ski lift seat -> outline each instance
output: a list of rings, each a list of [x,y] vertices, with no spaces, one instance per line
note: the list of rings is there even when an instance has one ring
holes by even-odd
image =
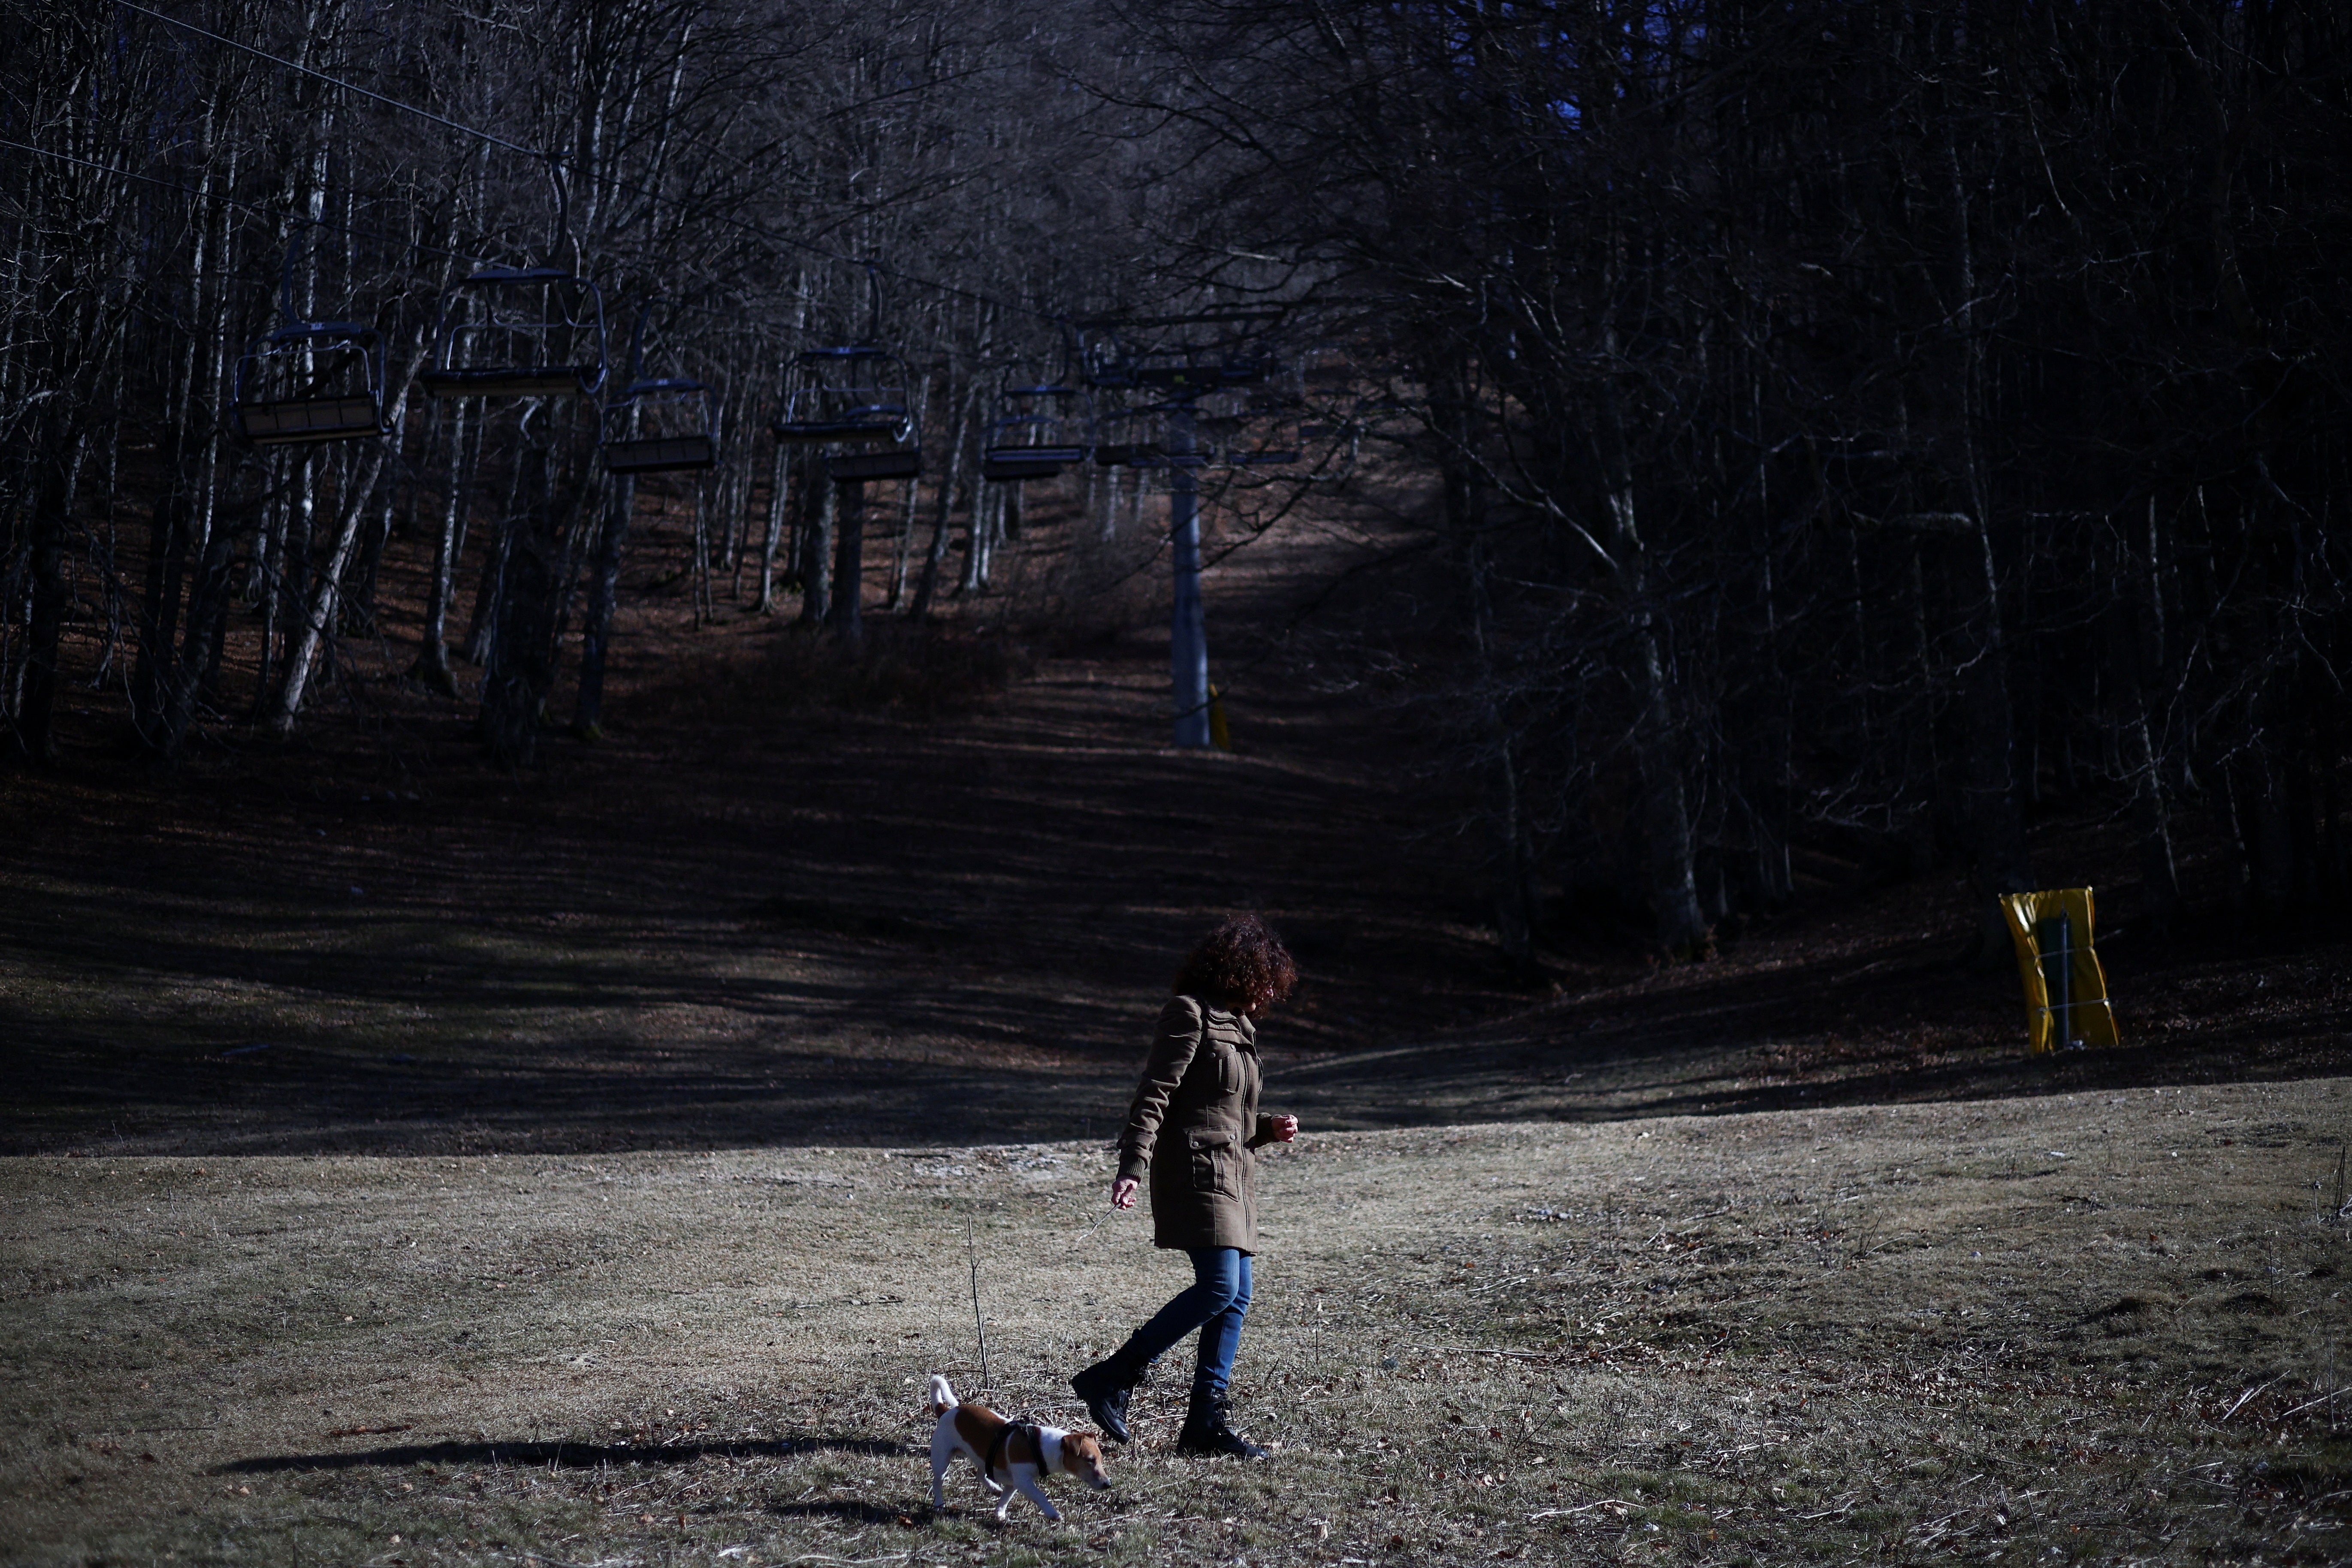
[[[678,380],[635,383],[605,413],[606,429],[600,451],[606,472],[620,474],[705,470],[718,467],[717,414],[707,387],[698,381]],[[649,409],[667,405],[691,415],[691,428],[674,428],[687,420],[658,421],[674,427],[647,434],[627,428],[633,408],[641,419]]]
[[[555,267],[493,267],[478,270],[451,287],[443,297],[440,363],[420,372],[418,380],[429,395],[436,397],[536,397],[589,395],[604,383],[606,372],[606,348],[601,294],[592,280]],[[501,298],[527,299],[537,289],[537,303],[511,315],[499,314]],[[467,302],[480,301],[478,319]]]
[[[824,458],[827,476],[838,484],[888,480],[909,480],[920,476],[921,455],[919,447],[909,446],[879,451],[836,454]]]
[[[242,404],[237,409],[240,433],[257,446],[323,443],[385,434],[379,405],[373,397],[354,396],[346,398],[299,399]]]
[[[1083,453],[1077,448],[989,448],[982,453],[982,476],[990,482],[1012,482],[1058,477],[1071,465],[1083,460]]]
[[[700,380],[687,378],[638,378],[606,408],[601,452],[605,470],[614,474],[707,470],[718,466],[718,410],[711,388]],[[650,434],[643,428],[649,419],[656,426]]]
[[[1008,377],[995,393],[996,414],[988,425],[981,454],[981,476],[989,482],[1010,483],[1057,477],[1069,468],[1086,463],[1090,450],[1087,441],[1072,436],[1095,423],[1090,398],[1082,387],[1052,382],[1017,382]]]
[[[298,322],[277,330],[246,354],[239,363],[234,407],[239,433],[257,446],[317,444],[384,434],[381,335],[372,329],[347,322]]]
[[[915,423],[907,396],[908,373],[902,361],[887,350],[866,344],[804,350],[794,359],[796,375],[772,430],[782,442],[864,444],[886,443],[903,447],[912,442]]]
[[[1102,443],[1094,447],[1094,459],[1098,466],[1156,466],[1165,463],[1166,454],[1163,444],[1154,442],[1136,443]]]
[[[649,298],[640,308],[630,354],[631,378],[624,390],[603,409],[600,451],[607,473],[626,474],[711,470],[719,462],[719,407],[712,387],[689,376],[649,377],[645,373],[645,346],[647,323],[661,300]]]
[[[777,420],[771,428],[780,440],[797,442],[870,444],[902,439],[907,423],[903,410],[869,410],[839,418],[803,420]]]
[[[437,398],[487,397],[535,397],[580,395],[591,390],[593,378],[587,367],[571,366],[436,369],[422,372],[419,379],[428,394]]]
[[[1066,466],[1084,462],[1087,448],[1076,444],[1001,444],[988,446],[983,453],[983,460],[1013,462],[1024,461]]]
[[[704,470],[717,467],[716,444],[709,435],[700,434],[627,439],[604,443],[601,452],[606,471],[616,474]]]

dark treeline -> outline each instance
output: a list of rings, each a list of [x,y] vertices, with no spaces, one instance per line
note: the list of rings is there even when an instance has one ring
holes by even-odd
[[[1121,149],[1076,133],[1089,104],[1047,59],[1068,43],[1004,7],[653,0],[380,7],[346,0],[163,7],[8,0],[0,19],[0,731],[18,755],[49,757],[67,685],[121,690],[142,748],[168,758],[209,724],[290,732],[351,636],[373,631],[379,567],[395,538],[434,560],[414,679],[454,694],[453,655],[479,667],[484,738],[508,760],[529,756],[562,657],[578,658],[578,728],[598,726],[604,648],[635,497],[595,461],[601,411],[593,398],[426,398],[415,377],[432,361],[442,291],[482,265],[562,267],[595,280],[604,298],[611,398],[629,381],[632,339],[647,300],[646,374],[702,379],[719,391],[726,465],[682,487],[698,520],[698,596],[731,592],[764,610],[797,591],[804,618],[828,619],[836,495],[764,436],[792,353],[862,338],[874,323],[866,262],[877,263],[886,339],[908,358],[938,472],[953,480],[1001,370],[1062,352],[1057,314],[1088,307],[1107,231],[1088,229]],[[281,299],[298,320],[350,321],[383,334],[389,439],[257,448],[238,438],[231,415],[242,354],[281,323]],[[965,587],[984,584],[1003,507],[965,476],[942,493],[966,513]],[[947,552],[915,546],[916,496],[901,495],[895,595],[929,609]]]
[[[1422,451],[1441,470],[1463,648],[1463,741],[1483,756],[1507,945],[1526,952],[1539,874],[1632,896],[1668,950],[1702,951],[1713,926],[1790,898],[1791,839],[1831,834],[1911,869],[1961,857],[1984,894],[2035,886],[2025,825],[2052,795],[2108,800],[2138,841],[2148,918],[2168,921],[2181,899],[2175,844],[2193,818],[2227,841],[2239,912],[2274,916],[2342,900],[2348,868],[2341,786],[2346,657],[2347,332],[2352,16],[2322,3],[2153,0],[2135,5],[1615,3],[1398,6],[1254,1],[1135,8],[1171,68],[1150,89],[1216,163],[1224,235],[1318,268],[1311,287],[1355,299],[1425,419]],[[1988,896],[1987,955],[2007,949]]]
[[[964,470],[996,367],[1055,352],[1065,321],[1107,308],[1275,302],[1349,361],[1346,391],[1431,483],[1446,571],[1451,734],[1491,832],[1505,947],[1531,956],[1551,885],[1605,893],[1679,954],[1792,897],[1791,845],[1830,838],[1904,871],[1962,860],[1985,895],[2036,884],[2026,827],[2047,800],[2105,801],[2137,841],[2147,917],[2176,913],[2184,835],[2227,845],[2232,907],[2264,919],[2341,903],[2352,862],[2344,810],[2346,300],[2352,17],[2320,3],[1491,4],[1207,0],[1036,7],[655,3],[380,10],[343,0],[172,11],[338,79],[301,75],[122,6],[8,4],[0,84],[1,148],[0,716],[20,752],[48,750],[62,681],[121,685],[145,747],[169,756],[208,723],[290,728],[341,638],[366,629],[387,538],[434,556],[433,601],[415,678],[447,689],[449,645],[481,666],[484,731],[501,756],[524,756],[561,657],[579,659],[580,727],[590,729],[629,497],[595,469],[592,408],[431,402],[411,392],[440,287],[478,260],[545,260],[558,205],[543,163],[362,97],[360,86],[562,157],[580,267],[604,281],[619,355],[639,300],[658,295],[657,352],[724,388],[730,430],[761,427],[783,355],[859,330],[865,256],[885,258],[891,329],[927,377],[932,499],[905,498],[898,579],[910,611],[982,580],[1005,520]],[[355,316],[385,330],[396,409],[390,440],[287,455],[240,446],[222,423],[240,347],[268,329],[289,249],[299,314]],[[834,494],[749,438],[701,494],[711,562],[752,602],[832,620]],[[221,652],[231,606],[261,621],[256,666],[231,681]]]

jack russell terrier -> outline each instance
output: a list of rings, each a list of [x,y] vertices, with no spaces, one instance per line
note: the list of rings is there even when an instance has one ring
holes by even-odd
[[[989,1490],[1002,1497],[996,1518],[1005,1519],[1015,1491],[1030,1498],[1049,1520],[1058,1521],[1062,1517],[1037,1486],[1044,1477],[1057,1472],[1076,1476],[1091,1488],[1107,1490],[1110,1486],[1099,1441],[1095,1434],[1009,1421],[985,1406],[961,1403],[945,1375],[931,1375],[928,1412],[938,1418],[931,1446],[934,1510],[945,1510],[943,1480],[957,1452],[969,1455]]]

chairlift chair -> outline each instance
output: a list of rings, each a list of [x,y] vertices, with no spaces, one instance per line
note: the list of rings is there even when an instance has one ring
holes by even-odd
[[[239,361],[235,391],[235,411],[239,433],[258,446],[326,443],[385,434],[382,337],[374,329],[346,322],[293,322],[280,328],[248,350]]]
[[[380,332],[352,322],[301,320],[293,308],[293,266],[300,246],[299,237],[289,243],[281,280],[281,326],[247,350],[239,361],[234,385],[234,412],[239,434],[260,446],[319,444],[385,434],[383,350]]]
[[[436,363],[420,373],[419,381],[428,394],[438,397],[537,397],[593,395],[606,381],[607,345],[601,293],[593,280],[559,267],[490,267],[460,280],[443,295]]]
[[[1164,441],[1158,439],[1166,413],[1163,404],[1132,404],[1100,412],[1095,419],[1089,448],[1097,466],[1112,467],[1158,468],[1169,466],[1169,455]]]
[[[909,368],[900,357],[879,345],[883,299],[878,262],[864,263],[868,290],[867,319],[863,338],[851,344],[806,350],[796,355],[788,374],[780,414],[771,426],[779,441],[868,449],[828,453],[824,459],[827,474],[837,484],[917,478],[922,466],[919,421]]]
[[[1262,468],[1294,465],[1301,460],[1303,397],[1293,392],[1259,382],[1240,382],[1194,398],[1195,428],[1214,465],[1234,469]]]
[[[998,390],[997,416],[992,421],[982,450],[982,476],[986,481],[1004,483],[1059,476],[1066,468],[1084,462],[1087,445],[1071,436],[1083,428],[1084,392],[1076,387],[1055,384],[1004,385]]]
[[[865,344],[805,350],[795,357],[782,413],[772,427],[781,441],[864,444],[908,443],[914,429],[904,362],[886,350]]]
[[[860,483],[867,481],[907,480],[920,477],[921,454],[919,445],[866,452],[830,454],[824,459],[827,476],[837,484]]]
[[[604,467],[610,473],[624,474],[713,469],[718,465],[718,412],[715,392],[707,383],[688,377],[635,381],[604,412],[604,434],[600,447]],[[628,424],[632,415],[637,423],[633,432]],[[646,433],[648,422],[655,427],[652,434]]]
[[[1232,434],[1219,444],[1219,460],[1234,468],[1261,468],[1293,465],[1301,461],[1304,440],[1300,400],[1279,393],[1261,391],[1251,392],[1244,402]]]
[[[427,393],[436,397],[555,397],[596,394],[606,380],[608,347],[601,291],[593,280],[576,271],[577,248],[569,230],[568,193],[560,160],[549,154],[547,165],[554,197],[555,223],[550,255],[572,252],[576,266],[486,267],[444,291],[436,330],[436,361],[418,376]]]
[[[1221,389],[1264,385],[1277,373],[1277,355],[1260,326],[1279,317],[1279,311],[1237,309],[1119,323],[1087,347],[1087,379],[1098,388],[1143,389],[1190,398]]]
[[[837,484],[919,477],[921,465],[919,426],[908,389],[910,378],[903,360],[887,350],[868,344],[808,350],[795,356],[780,417],[771,425],[779,441],[867,448],[827,455],[824,466]]]
[[[650,378],[645,375],[644,350],[646,321],[659,300],[649,299],[641,307],[632,344],[630,383],[604,409],[601,454],[606,471],[617,474],[709,470],[717,466],[719,456],[719,413],[717,392],[707,383],[690,377]]]

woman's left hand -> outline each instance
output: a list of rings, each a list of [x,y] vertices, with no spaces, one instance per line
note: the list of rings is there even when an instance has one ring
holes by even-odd
[[[1273,1141],[1286,1143],[1295,1140],[1300,1126],[1297,1116],[1284,1114],[1272,1116],[1270,1120]]]

